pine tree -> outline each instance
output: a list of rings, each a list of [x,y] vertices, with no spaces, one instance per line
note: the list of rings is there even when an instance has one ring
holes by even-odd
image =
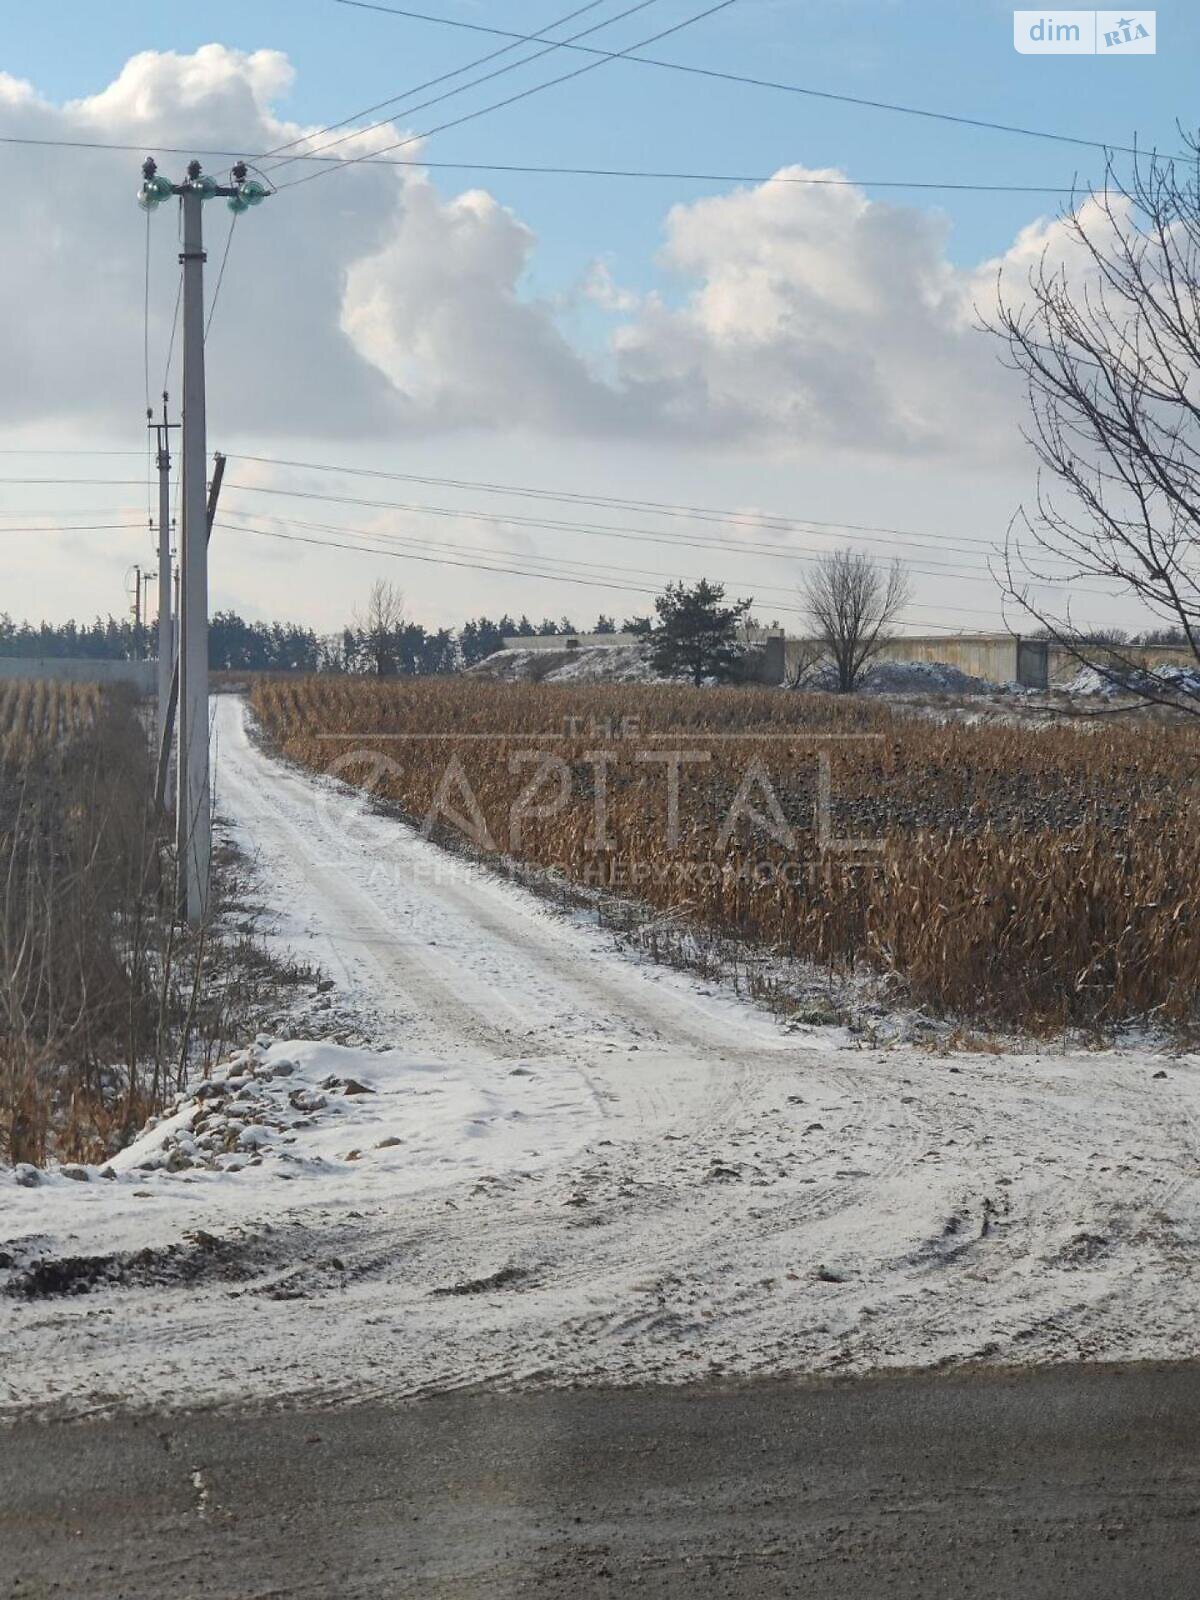
[[[704,579],[689,587],[680,582],[668,586],[655,602],[659,623],[650,636],[650,659],[657,672],[665,676],[688,675],[697,687],[708,677],[724,682],[740,677],[746,652],[737,632],[753,601],[747,599],[724,605],[724,586]]]

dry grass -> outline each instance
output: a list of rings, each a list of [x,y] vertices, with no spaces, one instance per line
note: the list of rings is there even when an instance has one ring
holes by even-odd
[[[478,803],[487,848],[563,872],[570,880],[627,890],[656,909],[843,972],[861,964],[899,979],[917,1002],[951,1016],[1049,1030],[1072,1024],[1099,1026],[1147,1016],[1183,1026],[1195,1020],[1200,992],[1200,921],[1195,864],[1200,853],[1200,735],[1183,727],[1108,724],[1042,730],[938,724],[901,718],[877,702],[773,691],[506,684],[454,680],[373,682],[311,679],[258,684],[252,700],[268,736],[293,760],[362,784],[413,818],[428,817],[453,756],[459,776],[446,802],[462,815],[466,784]],[[793,836],[783,841],[745,819],[721,832],[740,785],[755,760],[768,777]],[[814,822],[821,742],[828,753],[833,833],[875,840],[877,850],[821,852]],[[549,815],[526,815],[514,839],[510,816],[536,768],[528,753],[540,750],[567,767],[549,772],[533,806],[568,786],[566,803]],[[638,751],[705,750],[709,759],[681,769],[677,843],[668,843],[667,782],[662,760],[638,760]],[[606,786],[607,838],[596,835],[596,787]]]
[[[272,983],[251,940],[224,937],[212,926],[195,933],[177,925],[170,842],[154,809],[150,752],[138,706],[127,688],[50,682],[0,683],[0,1161],[103,1160],[129,1138],[175,1089],[186,1071],[254,1029],[249,1014],[272,1000]]]

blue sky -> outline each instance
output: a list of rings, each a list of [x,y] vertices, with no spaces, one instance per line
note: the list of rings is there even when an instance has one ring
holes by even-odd
[[[1200,51],[1200,6],[1178,3],[1158,7],[1159,54],[1136,59],[1021,56],[1011,48],[1011,8],[985,0],[741,0],[727,11],[665,41],[658,52],[678,61],[1100,140],[1172,145],[1176,122],[1193,108]],[[1085,149],[612,63],[582,78],[439,137],[428,153],[441,160],[531,162],[767,174],[783,163],[842,167],[852,178],[1061,185],[1096,172],[1099,158]],[[136,49],[190,51],[212,39],[247,50],[265,47],[286,50],[296,69],[296,85],[280,109],[299,120],[327,123],[470,60],[493,47],[489,37],[317,0],[209,0],[202,8],[140,0],[69,3],[11,8],[5,21],[2,66],[56,100],[96,92]],[[494,175],[487,186],[533,225],[543,246],[538,268],[547,286],[582,257],[610,251],[628,271],[643,275],[667,202],[713,192],[713,186]],[[1032,213],[1055,202],[1032,196],[942,194],[933,197],[952,219],[951,258],[969,263],[1000,251]],[[414,10],[533,33],[570,7],[541,0],[414,0]],[[594,36],[594,42],[616,50],[703,8],[700,0],[669,0]],[[550,58],[486,91],[488,99],[566,68]],[[483,90],[450,105],[482,103]],[[434,182],[462,187],[453,175]]]
[[[503,399],[482,419],[461,406],[443,427],[432,401],[419,428],[355,442],[353,427],[309,421],[249,424],[235,402],[263,330],[289,345],[320,320],[333,340],[346,311],[334,295],[291,301],[285,251],[306,250],[303,234],[287,234],[283,198],[248,221],[233,264],[211,366],[213,439],[227,448],[539,484],[833,519],[999,538],[1030,479],[1013,461],[873,444],[858,456],[844,431],[831,450],[798,434],[795,451],[752,452],[744,440],[616,437],[609,393],[592,419],[556,433],[553,393],[509,431]],[[1061,186],[1099,173],[1098,151],[615,62],[432,140],[424,153],[434,160],[696,170],[765,176],[785,164],[842,169],[879,203],[872,250],[898,250],[896,321],[906,316],[901,274],[909,247],[963,274],[1010,249],[1022,229],[1057,210],[1056,195],[873,190],[871,179]],[[1175,147],[1175,121],[1194,107],[1200,6],[1158,6],[1158,55],[1131,59],[1019,56],[1012,47],[1012,8],[993,3],[743,0],[656,47],[673,60],[1092,139]],[[319,0],[215,0],[196,8],[137,0],[62,0],[56,5],[7,8],[0,68],[55,104],[99,93],[138,51],[192,53],[205,44],[286,53],[295,81],[272,105],[280,116],[308,124],[330,123],[484,54],[502,40]],[[513,213],[534,240],[517,283],[521,299],[545,301],[576,351],[597,362],[616,316],[579,293],[586,274],[603,260],[619,288],[678,308],[702,281],[719,286],[718,320],[738,297],[737,266],[721,279],[721,255],[737,257],[737,219],[712,217],[713,254],[692,277],[665,269],[662,253],[670,208],[727,192],[730,185],[431,172],[450,218],[461,192],[477,184]],[[11,183],[33,171],[52,212],[58,174],[88,174],[97,199],[102,271],[119,280],[140,347],[115,360],[112,409],[97,425],[108,440],[129,438],[141,390],[137,213],[127,203],[138,165],[133,155],[29,154],[7,150]],[[475,609],[622,609],[623,599],[534,581],[482,582],[425,568],[400,574],[420,614],[450,622]],[[5,604],[14,610],[92,610],[103,567],[89,559],[63,561],[53,609],[46,604],[48,560],[9,562]],[[285,608],[332,625],[366,581],[359,564],[307,551]],[[246,553],[214,571],[215,600],[263,616],[279,611],[277,552]],[[412,0],[416,10],[532,33],[571,7],[561,0]],[[947,626],[997,626],[999,609],[978,591],[925,572],[918,586],[927,627],[944,598]],[[662,0],[592,38],[618,50],[701,9],[704,0]],[[560,55],[408,120],[416,130],[574,65]],[[89,294],[81,258],[77,276],[47,277],[46,325],[64,327]],[[312,199],[310,228],[345,226],[350,179],[295,191]],[[870,405],[874,331],[865,324],[857,361],[864,385],[849,407]],[[406,243],[388,262],[400,300],[412,290],[413,247]],[[155,350],[164,342],[172,280],[153,300]],[[154,234],[165,273],[173,275],[173,227]],[[516,317],[510,339],[549,340],[547,329]],[[26,362],[31,338],[11,297],[12,333]],[[990,382],[968,374],[963,392],[985,409]],[[637,561],[671,575],[670,555],[648,549]],[[351,275],[369,248],[359,239],[338,270]],[[747,560],[747,582],[789,581]],[[0,501],[13,514],[36,503],[8,490]],[[873,293],[891,265],[888,255],[870,262]],[[656,381],[678,356],[678,344],[657,355]],[[98,436],[96,423],[71,422],[79,443]],[[313,357],[313,378],[329,377],[328,356]],[[605,542],[602,559],[617,563],[628,553]],[[921,368],[920,346],[894,359]],[[540,377],[569,358],[552,349]],[[65,438],[65,426],[44,424],[47,441]],[[711,224],[697,212],[691,242]],[[380,266],[370,285],[394,287]],[[495,251],[514,245],[498,226]],[[496,305],[519,311],[500,287]],[[54,263],[72,248],[64,233]]]

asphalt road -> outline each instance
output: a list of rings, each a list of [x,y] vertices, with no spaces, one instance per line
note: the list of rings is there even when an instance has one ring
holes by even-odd
[[[950,1597],[954,1600],[1195,1596],[1200,1509],[1200,1368],[1183,1365],[885,1378],[822,1386],[790,1384],[445,1397],[395,1407],[237,1415],[198,1413],[77,1423],[22,1420],[0,1431],[0,1596],[185,1597],[615,1597]]]

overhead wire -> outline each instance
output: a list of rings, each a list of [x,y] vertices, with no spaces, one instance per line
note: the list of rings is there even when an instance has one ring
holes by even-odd
[[[1052,194],[1071,196],[1085,192],[1108,192],[1077,185],[976,183],[951,180],[897,179],[699,172],[486,162],[443,161],[370,155],[357,159],[356,165],[422,169],[660,181],[902,189],[958,192]],[[30,144],[67,149],[97,150],[108,153],[143,153],[149,148],[160,154],[183,154],[208,157],[239,158],[243,152],[223,149],[87,141],[27,139],[0,135],[0,144]],[[323,163],[333,169],[349,165],[345,157],[302,154],[293,158],[298,162]],[[255,162],[266,158],[261,154],[245,158]]]
[[[779,559],[792,559],[807,547],[783,544],[692,537],[663,530],[570,521],[517,515],[503,511],[454,508],[420,503],[402,502],[323,494],[319,492],[228,482],[227,490],[380,510],[398,511],[453,520],[482,521],[537,530],[609,537],[637,543],[651,542],[669,546],[719,550],[748,555],[761,555]],[[939,560],[921,553],[919,559],[954,576],[965,576],[981,582],[979,573],[966,574],[958,564]],[[800,532],[845,540],[847,536],[840,531],[825,534],[813,529],[796,529]]]
[[[223,252],[204,330],[204,341],[207,342],[219,300],[239,213],[235,212],[231,216]]]
[[[434,170],[625,179],[739,184],[898,189],[990,193],[1077,195],[1081,191],[1077,185],[978,183],[952,180],[896,179],[873,179],[816,175],[744,174],[504,163],[365,157],[360,164]],[[312,159],[337,162],[339,158],[296,156],[297,161]]]
[[[255,518],[260,521],[274,520],[285,526],[374,540],[426,553],[431,547],[426,539],[389,530],[350,528],[343,525],[319,523],[293,518],[271,518],[262,513],[248,513],[235,509],[233,514],[244,519]],[[547,556],[529,553],[513,557],[546,569],[543,576],[563,576],[554,569],[563,568],[594,574],[618,573],[653,577],[657,586],[652,592],[660,592],[663,583],[679,575],[687,581],[695,581],[695,575],[667,573],[657,570],[600,562],[580,562],[557,556]],[[470,545],[450,540],[439,540],[436,549],[503,559],[505,554],[486,546]],[[910,609],[940,612],[948,611],[977,616],[995,616],[995,610],[965,606],[927,606],[914,601]],[[750,582],[747,586],[754,588],[756,597],[760,594],[795,596],[795,587]],[[818,562],[821,556],[797,554],[792,559],[808,563]],[[745,580],[736,580],[716,574],[713,579],[729,587]],[[259,531],[248,527],[245,531]]]
[[[1045,130],[831,91],[728,71],[620,52],[606,52],[594,47],[564,41],[563,48],[611,59],[620,59],[682,73],[866,108],[913,116],[1121,154],[1145,155],[1150,153],[1135,146],[1123,145]],[[376,3],[371,0],[334,0],[344,6],[504,37],[517,41],[529,37],[513,31]],[[633,51],[645,46],[632,46]]]
[[[257,538],[274,539],[328,549],[349,550],[361,555],[374,555],[432,566],[450,566],[464,570],[571,584],[588,589],[620,590],[626,594],[661,595],[662,579],[656,584],[630,584],[619,579],[603,579],[522,566],[502,565],[427,554],[427,545],[408,549],[329,538],[318,538],[317,534],[287,533],[280,528],[255,528],[231,525],[223,513],[218,524],[231,533],[245,533]],[[928,611],[942,617],[949,611],[967,616],[984,616],[995,619],[995,611],[983,611],[973,606],[927,606],[911,602],[907,610]],[[806,616],[806,606],[771,602],[770,611]],[[925,622],[897,621],[895,627],[929,627]],[[378,534],[363,534],[363,538],[378,539]],[[522,557],[527,562],[537,557]]]
[[[57,524],[50,526],[36,525],[9,527],[0,527],[0,533],[17,533],[24,534],[74,532],[112,531],[141,532],[141,525],[127,522],[114,523]]]
[[[387,154],[526,99],[547,89],[575,79],[607,63],[608,59],[618,59],[622,53],[616,53],[613,57],[605,56],[556,77],[528,87],[514,94],[431,128],[384,146],[381,151],[371,152],[359,157],[350,157],[334,166],[330,166],[278,186],[280,192],[314,181],[335,171],[344,171],[373,155]],[[628,48],[633,51],[683,30],[733,5],[737,0],[718,0],[715,4]]]
[[[525,565],[521,566],[461,560],[452,557],[430,555],[427,546],[412,550],[379,544],[368,544],[273,529],[231,525],[225,519],[228,513],[222,513],[218,524],[228,531],[325,548],[342,549],[363,554],[487,573],[517,576],[650,596],[660,593],[662,580],[652,586],[551,571]],[[933,611],[940,616],[948,612],[995,617],[995,612],[969,608],[912,604],[908,609]],[[770,610],[781,613],[807,615],[806,608],[800,604],[792,605],[773,602]],[[898,622],[896,626],[919,627],[929,625],[916,622]],[[368,538],[380,538],[376,535],[363,535]],[[537,558],[517,558],[536,561]]]
[[[263,154],[259,159],[265,160],[281,154],[305,142],[323,137],[362,118],[399,103],[475,68],[511,53],[517,48],[516,42],[511,42],[480,57],[357,111],[314,132],[302,135]],[[546,37],[555,29],[596,8],[608,0],[589,0],[586,4],[549,23],[535,35],[521,36],[525,42],[537,42]]]
[[[796,545],[769,545],[690,538],[657,530],[650,530],[506,516],[502,514],[396,503],[349,500],[333,497],[337,502],[377,509],[401,510],[420,515],[427,515],[584,536],[600,536],[640,545],[655,544],[669,548],[714,551],[732,556],[754,557],[806,564],[815,564],[829,554],[828,550]],[[995,578],[978,571],[971,571],[921,555],[918,561],[905,561],[906,569],[915,575],[995,585]],[[258,490],[263,493],[280,492],[296,498],[322,500],[329,498],[297,491]],[[388,530],[359,530],[371,536],[387,536]],[[249,487],[230,482],[229,491],[244,491]],[[234,514],[264,516],[268,513],[248,513],[239,507]],[[1091,595],[1107,598],[1101,591],[1085,591]],[[1058,587],[1050,579],[1045,587]]]
[[[165,394],[169,389],[169,381],[181,305],[183,282],[183,271],[181,266],[179,277],[172,321],[168,343],[167,355],[164,369],[162,390]]]
[[[409,105],[381,120],[353,130],[320,147],[318,153],[324,155],[340,145],[392,125],[398,113],[408,117],[519,69],[555,51],[570,41],[552,40],[542,49],[517,61],[510,62],[466,83],[458,85],[415,105]],[[625,19],[660,2],[660,0],[636,0],[633,5],[571,36],[572,40],[582,38]],[[288,157],[268,170],[273,174],[296,158]],[[423,138],[457,124],[451,122],[417,137]],[[481,112],[469,114],[460,120],[470,120]],[[729,5],[736,0],[723,0]],[[400,148],[399,144],[384,148]],[[411,137],[402,143],[412,143]],[[494,106],[482,110],[498,108]]]
[[[742,512],[633,497],[621,497],[478,480],[442,477],[245,454],[229,451],[226,458],[301,470],[411,483],[476,492],[496,493],[526,498],[653,514],[678,519],[695,520],[769,531],[808,531],[813,527],[892,535],[907,539],[947,540],[957,544],[978,544],[994,550],[995,540],[966,534],[775,514]]]

